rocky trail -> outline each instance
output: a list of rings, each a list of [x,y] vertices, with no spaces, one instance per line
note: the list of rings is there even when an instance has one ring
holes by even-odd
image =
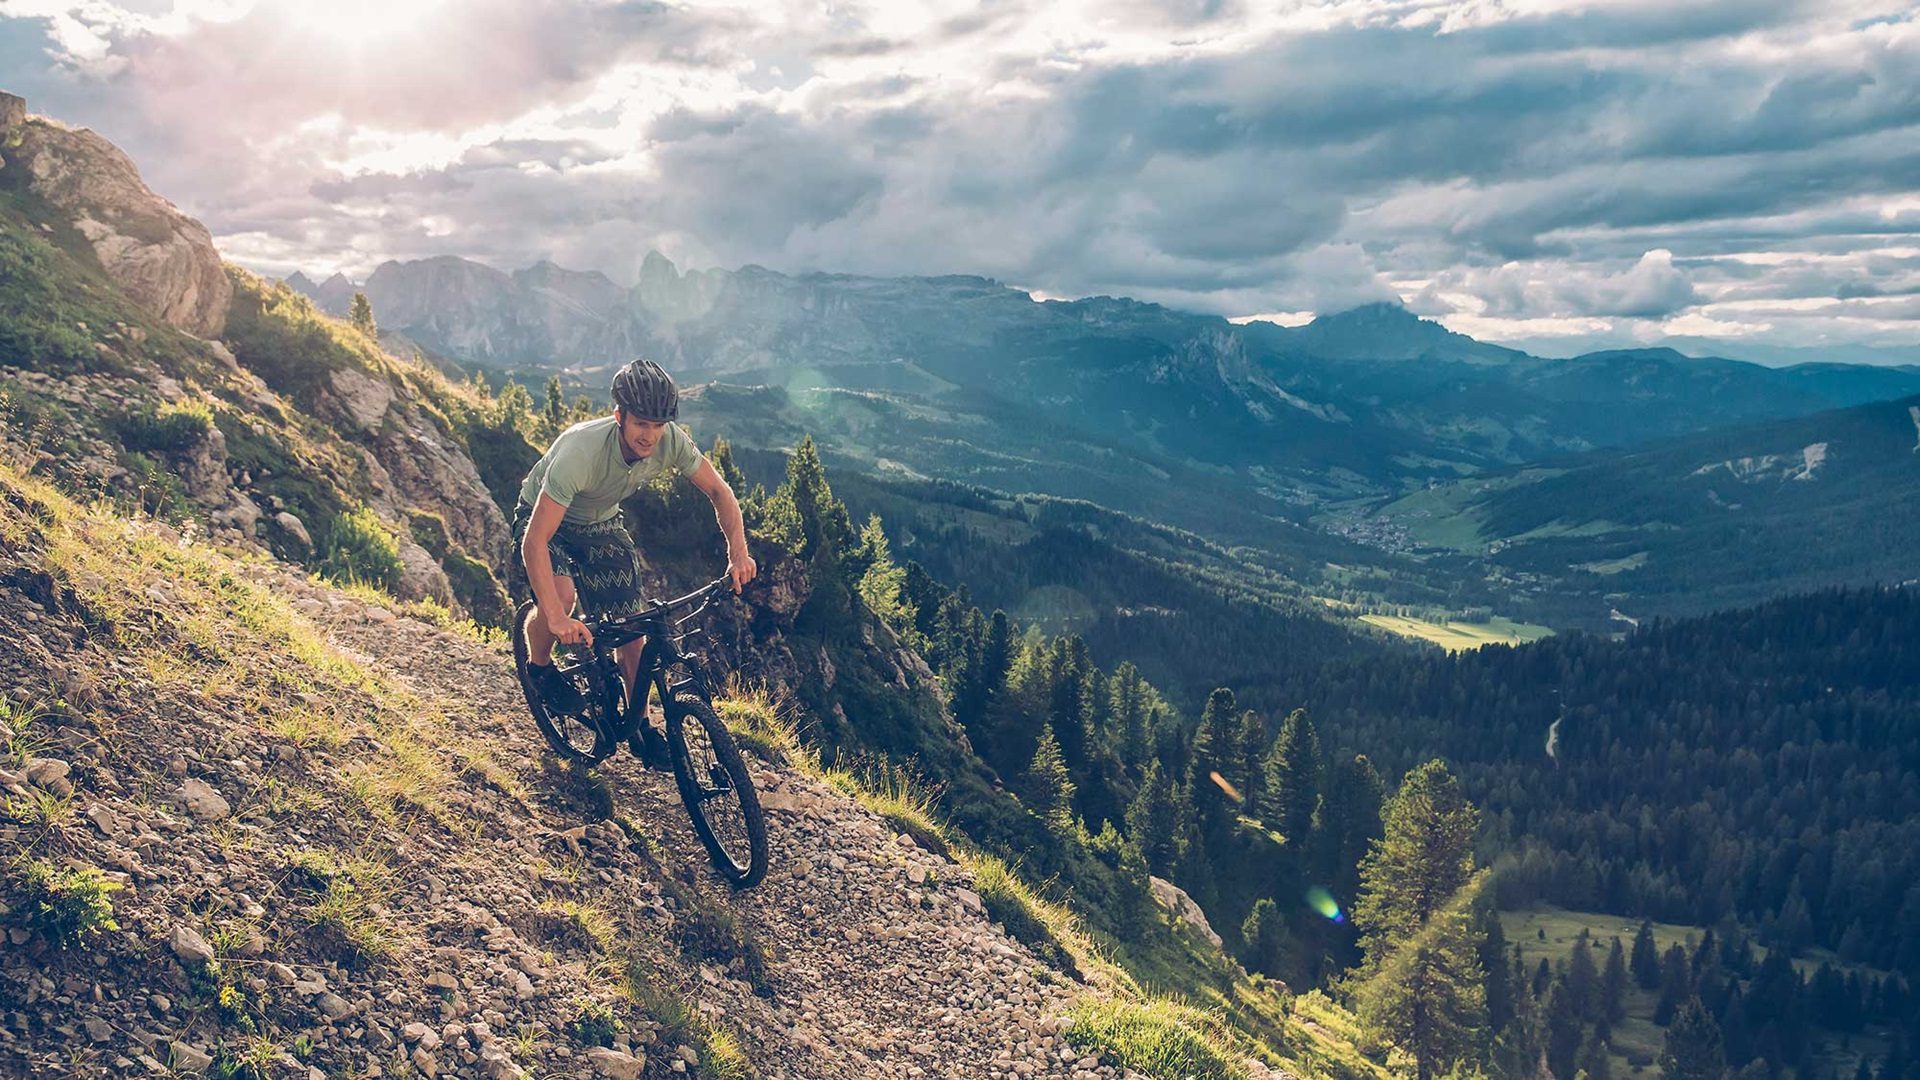
[[[142,665],[112,657],[86,629],[84,607],[37,575],[31,552],[0,567],[0,619],[29,631],[0,639],[0,680],[15,710],[49,680],[111,723],[58,714],[41,719],[31,755],[0,769],[9,804],[66,800],[50,822],[0,818],[0,855],[103,868],[113,882],[117,929],[64,952],[16,930],[0,964],[0,1073],[156,1076],[201,1071],[267,1076],[538,1076],[995,1077],[1120,1075],[1069,1047],[1061,1034],[1065,1008],[1089,989],[1043,964],[987,917],[966,868],[893,832],[880,817],[820,780],[752,758],[768,807],[773,866],[761,886],[735,894],[712,876],[670,779],[621,754],[587,775],[557,767],[527,716],[507,653],[261,562],[242,571],[344,655],[433,705],[439,736],[477,756],[446,794],[442,813],[410,813],[384,824],[339,813],[300,785],[318,773],[354,772],[356,751],[392,752],[361,731],[341,741],[292,739],[222,716],[192,692],[142,681]],[[335,863],[316,872],[297,852],[326,851]]]

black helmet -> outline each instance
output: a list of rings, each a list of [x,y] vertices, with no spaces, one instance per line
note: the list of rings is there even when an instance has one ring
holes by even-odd
[[[643,358],[631,361],[614,376],[611,389],[614,403],[631,414],[650,422],[666,422],[676,419],[678,414],[678,391],[673,379],[657,363]]]

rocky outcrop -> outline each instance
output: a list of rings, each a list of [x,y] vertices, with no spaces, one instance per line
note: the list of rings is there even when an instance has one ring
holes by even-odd
[[[1222,946],[1222,939],[1210,925],[1203,910],[1184,890],[1171,882],[1158,877],[1149,878],[1152,895],[1167,911],[1188,924],[1195,932],[1218,948]]]
[[[106,275],[140,306],[170,325],[200,337],[217,337],[224,329],[232,289],[207,229],[147,188],[131,160],[105,139],[90,130],[71,130],[37,118],[18,125],[19,147],[7,153],[8,167],[26,169],[31,192],[67,215],[88,243]]]
[[[27,122],[26,99],[10,93],[0,92],[0,133]]]

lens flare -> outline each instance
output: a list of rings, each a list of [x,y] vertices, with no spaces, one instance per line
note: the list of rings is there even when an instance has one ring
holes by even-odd
[[[1323,917],[1337,924],[1346,923],[1346,915],[1337,901],[1329,891],[1319,886],[1313,886],[1306,891],[1305,898],[1309,906]]]
[[[1242,794],[1235,786],[1217,771],[1210,771],[1208,775],[1210,780],[1215,784],[1232,800],[1237,803],[1244,801]]]

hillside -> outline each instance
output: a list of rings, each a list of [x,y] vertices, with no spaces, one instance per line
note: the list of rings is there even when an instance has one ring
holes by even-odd
[[[204,229],[145,188],[131,162],[98,136],[34,117],[21,125],[0,175],[0,420],[13,440],[37,450],[30,470],[137,510],[196,521],[199,527],[341,577],[351,576],[495,625],[504,618],[505,596],[491,569],[501,564],[509,541],[498,490],[537,455],[486,394],[419,364],[397,360],[351,329],[318,315],[305,298],[222,264]]]
[[[91,516],[46,490],[5,477],[0,602],[11,625],[33,627],[0,645],[10,746],[5,768],[7,897],[18,917],[25,866],[100,867],[118,927],[65,954],[17,929],[0,976],[21,1006],[0,1050],[13,1069],[81,1059],[121,1072],[139,1062],[249,1061],[278,1076],[284,1053],[333,1073],[410,1060],[421,1073],[570,1073],[590,1050],[568,1025],[606,1010],[615,1055],[593,1065],[614,1077],[683,1056],[705,1076],[898,1074],[916,1066],[951,1075],[1113,1075],[1063,1051],[1062,1019],[1096,991],[1046,968],[987,919],[972,871],[896,837],[877,816],[819,779],[763,764],[759,770],[779,841],[779,863],[762,889],[735,897],[711,886],[669,780],[624,762],[590,775],[556,772],[531,726],[502,648],[454,635],[262,562],[236,562],[163,526]],[[65,984],[102,966],[112,971],[100,997],[53,1007]]]
[[[1448,656],[1381,655],[1361,663],[1336,663],[1301,681],[1295,691],[1333,743],[1375,753],[1386,771],[1443,754],[1490,818],[1480,849],[1501,868],[1495,887],[1505,908],[1541,899],[1562,906],[1702,925],[1733,921],[1758,931],[1763,943],[1834,950],[1849,963],[1872,963],[1915,977],[1920,967],[1920,733],[1912,722],[1920,696],[1920,590],[1908,587],[1824,591],[1696,618],[1654,621],[1616,640],[1584,633]]]
[[[1602,452],[1422,492],[1386,505],[1370,519],[1428,549],[1472,555],[1468,568],[1525,582],[1532,604],[1558,622],[1602,626],[1610,609],[1635,617],[1694,613],[1754,602],[1785,591],[1910,579],[1920,534],[1920,398],[1906,398],[1668,441],[1638,450]]]

